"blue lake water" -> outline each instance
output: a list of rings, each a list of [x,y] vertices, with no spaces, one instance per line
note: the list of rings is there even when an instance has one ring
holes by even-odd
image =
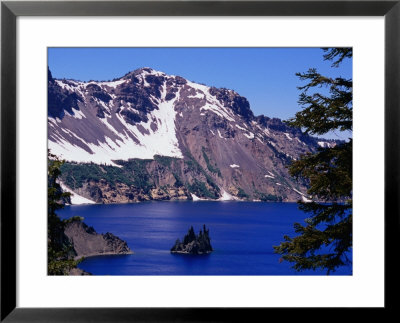
[[[296,203],[232,202],[213,202],[169,201],[167,202],[147,202],[135,204],[118,204],[67,206],[57,213],[62,218],[68,218],[72,216],[82,216],[86,224],[93,227],[99,233],[111,232],[127,242],[134,254],[130,255],[104,256],[86,258],[78,267],[95,275],[326,275],[325,271],[311,271],[296,272],[291,268],[292,264],[286,261],[280,262],[280,255],[274,253],[273,246],[279,245],[284,235],[295,236],[293,222],[303,223],[307,215],[299,210]],[[170,250],[177,238],[182,239],[192,225],[197,234],[204,224],[208,227],[213,250],[212,254],[199,256],[171,254]],[[330,275],[352,275],[352,265],[340,268]]]

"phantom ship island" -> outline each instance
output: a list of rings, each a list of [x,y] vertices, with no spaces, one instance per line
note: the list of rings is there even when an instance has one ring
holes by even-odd
[[[176,240],[175,245],[171,249],[171,253],[180,254],[190,254],[194,255],[207,254],[211,253],[213,250],[210,241],[209,230],[207,230],[205,225],[203,225],[203,230],[201,230],[197,236],[194,231],[193,226],[191,226],[184,238],[182,242],[178,239]]]

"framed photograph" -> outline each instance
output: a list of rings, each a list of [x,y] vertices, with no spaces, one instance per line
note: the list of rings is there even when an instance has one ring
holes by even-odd
[[[143,1],[43,2],[3,1],[1,7],[1,74],[1,321],[12,322],[33,320],[58,322],[111,321],[236,321],[239,315],[254,315],[267,310],[311,308],[337,309],[352,308],[393,309],[395,300],[389,294],[399,281],[393,272],[398,232],[398,159],[400,4],[396,1]]]

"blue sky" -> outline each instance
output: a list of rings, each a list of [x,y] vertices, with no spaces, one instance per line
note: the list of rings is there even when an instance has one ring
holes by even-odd
[[[332,68],[330,61],[324,61],[322,56],[324,52],[318,48],[48,48],[48,63],[54,78],[61,78],[74,79],[83,81],[96,80],[109,80],[120,77],[128,72],[141,67],[150,67],[168,74],[179,75],[192,81],[205,84],[210,86],[223,87],[235,90],[241,95],[247,98],[255,115],[263,114],[269,117],[276,117],[282,119],[288,119],[301,109],[297,103],[300,92],[297,87],[303,84],[295,75],[296,72],[304,72],[313,66],[321,73],[328,76],[340,76],[352,79],[352,60],[345,60],[339,68]],[[346,139],[350,134],[327,134],[325,138]]]

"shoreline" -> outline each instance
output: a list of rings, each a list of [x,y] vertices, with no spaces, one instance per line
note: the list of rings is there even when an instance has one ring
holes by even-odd
[[[207,255],[212,253],[212,251],[204,252],[200,252],[196,254],[190,253],[191,252],[177,251],[170,251],[171,254],[180,254],[191,255],[195,256],[200,255]]]
[[[132,251],[130,252],[122,253],[108,252],[95,254],[83,255],[74,257],[74,260],[77,261],[82,259],[83,257],[84,259],[98,256],[113,256],[126,255],[130,255],[135,253]]]
[[[297,201],[284,201],[280,202],[270,201],[264,201],[258,200],[254,201],[250,200],[214,200],[210,199],[206,200],[206,199],[196,201],[190,200],[180,200],[153,200],[136,202],[116,203],[98,203],[76,204],[66,204],[67,207],[84,206],[93,205],[91,206],[100,205],[136,205],[146,203],[168,203],[172,202],[179,203],[184,203],[188,202],[195,203],[212,202],[233,203],[256,203],[279,204],[297,204],[300,199]],[[312,201],[319,203],[328,203],[330,202]]]

